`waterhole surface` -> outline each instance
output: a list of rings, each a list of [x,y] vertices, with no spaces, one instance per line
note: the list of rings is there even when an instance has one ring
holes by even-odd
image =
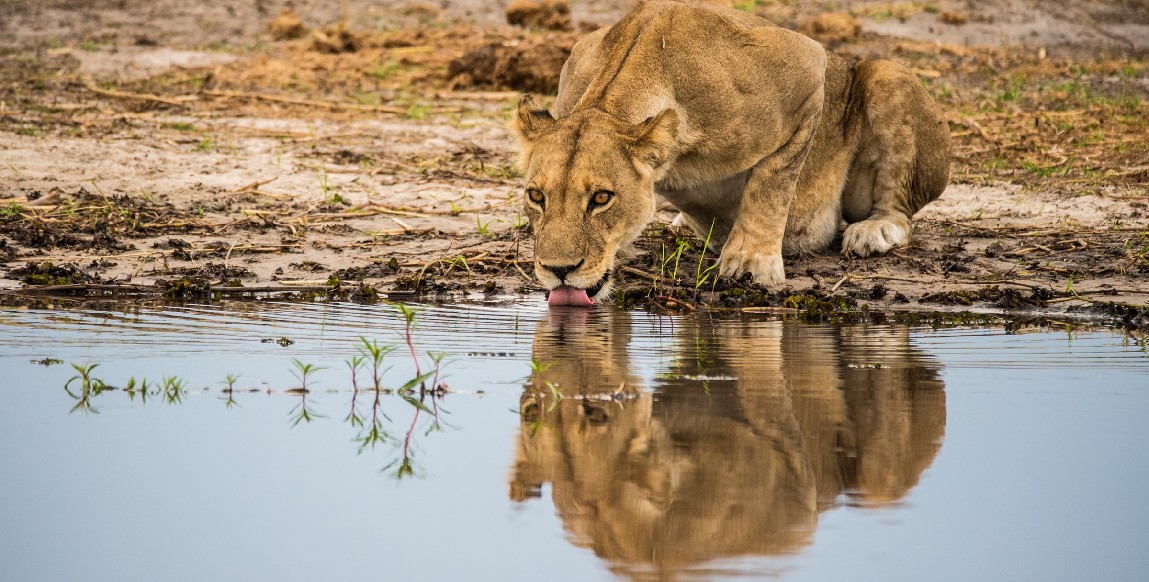
[[[1149,353],[1116,331],[1007,333],[999,329],[813,325],[752,315],[729,319],[661,317],[606,309],[555,310],[533,303],[418,308],[411,333],[396,307],[265,303],[97,310],[0,309],[0,580],[540,580],[773,578],[789,580],[1135,580],[1149,573]]]

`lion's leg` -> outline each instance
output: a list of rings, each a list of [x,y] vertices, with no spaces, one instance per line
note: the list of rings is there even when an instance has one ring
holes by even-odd
[[[843,253],[865,257],[886,252],[896,246],[900,246],[908,242],[912,230],[911,213],[902,202],[909,168],[895,160],[886,160],[884,164],[878,161],[868,168],[861,168],[853,175],[858,181],[847,186],[844,203],[856,211],[868,205],[868,214],[863,220],[850,224],[844,232],[842,247]],[[848,209],[845,213],[847,222],[856,217]]]
[[[843,215],[849,225],[843,236],[843,253],[865,256],[884,253],[909,241],[912,230],[911,216],[922,206],[941,194],[948,172],[948,128],[938,114],[930,96],[913,73],[889,61],[867,61],[859,64],[857,74],[862,94],[863,136],[843,196]]]
[[[764,285],[781,285],[785,279],[782,255],[782,244],[797,183],[820,119],[823,95],[820,89],[808,97],[795,114],[798,120],[787,143],[760,161],[750,170],[743,191],[737,218],[723,246],[719,260],[719,269],[722,276],[735,277],[749,272],[756,283]]]

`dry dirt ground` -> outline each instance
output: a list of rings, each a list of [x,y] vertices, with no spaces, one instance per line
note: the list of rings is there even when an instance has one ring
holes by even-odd
[[[561,64],[579,35],[619,18],[633,1],[581,2],[518,27],[506,24],[505,4],[470,0],[440,2],[277,0],[0,0],[0,288],[6,293],[72,293],[200,298],[287,287],[301,292],[366,300],[400,295],[536,293],[512,135],[506,126],[520,90],[552,95]],[[1102,308],[1131,325],[1145,325],[1149,297],[1149,6],[1137,0],[985,0],[914,2],[754,0],[727,2],[815,36],[844,56],[895,59],[916,71],[946,111],[955,145],[951,185],[942,198],[919,213],[913,243],[885,257],[848,260],[834,251],[788,261],[788,287],[771,291],[707,277],[713,258],[698,254],[699,241],[657,223],[639,243],[647,252],[618,271],[620,304],[688,311],[700,306],[836,312],[858,308],[1014,310],[1050,314]]]

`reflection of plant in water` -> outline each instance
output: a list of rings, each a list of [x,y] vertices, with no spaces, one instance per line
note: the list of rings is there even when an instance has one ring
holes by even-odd
[[[418,310],[402,304],[395,304],[404,326],[402,336],[415,368],[415,376],[395,390],[383,388],[382,377],[391,367],[384,367],[385,359],[399,348],[394,345],[381,345],[376,341],[360,337],[359,354],[346,362],[352,374],[353,396],[345,422],[361,430],[354,440],[359,444],[359,452],[390,442],[399,447],[400,457],[386,466],[384,470],[395,468],[394,476],[400,478],[415,475],[413,442],[420,419],[425,413],[431,421],[424,435],[443,429],[438,403],[445,395],[446,389],[440,382],[440,374],[444,366],[445,354],[427,353],[431,361],[430,371],[423,373],[424,363],[420,361],[414,339]],[[385,422],[391,422],[391,418],[382,410],[383,396],[394,393],[415,410],[411,420],[401,440],[388,432]],[[364,368],[370,369],[372,400],[369,414],[361,412],[357,409],[360,390],[358,386],[358,371]]]
[[[70,364],[70,365],[79,373],[64,384],[64,390],[78,402],[71,410],[99,413],[91,404],[91,399],[105,392],[118,389],[91,374],[98,364]],[[145,378],[138,379],[130,377],[122,389],[133,402],[139,396],[141,403],[146,404],[149,397],[162,397],[167,404],[181,404],[188,391],[186,382],[175,376],[165,376],[160,383],[151,383]],[[72,390],[72,384],[78,382],[80,390],[78,394]]]
[[[128,381],[124,388],[130,400],[134,402],[138,394],[141,404],[146,404],[148,396],[148,388],[149,384],[145,376],[138,381],[133,377],[128,379]]]
[[[421,413],[425,412],[432,416],[432,423],[425,434],[441,429],[437,404],[435,409],[428,408],[423,402],[429,393],[433,404],[435,400],[435,391],[428,391],[425,386],[425,381],[430,377],[438,375],[438,366],[434,371],[417,376],[409,381],[402,387],[396,391],[405,402],[413,407],[415,411],[402,443],[401,458],[384,468],[385,470],[398,465],[395,476],[399,478],[414,475],[413,456],[411,446],[413,435]],[[415,398],[414,386],[419,386],[418,398]]]
[[[551,412],[558,403],[563,399],[554,382],[541,380],[543,373],[552,366],[555,362],[542,362],[532,357],[530,364],[531,373],[527,387],[530,394],[523,399],[519,412],[523,419],[530,422],[530,436],[534,436],[542,425],[544,408],[542,404],[548,393],[553,400],[545,409],[546,414]]]
[[[182,403],[183,399],[187,392],[186,383],[177,377],[171,377],[165,376],[160,387],[160,393],[168,404],[178,404]]]
[[[303,422],[310,423],[316,418],[325,418],[325,416],[312,411],[308,407],[307,399],[309,392],[304,390],[293,390],[287,392],[299,395],[300,399],[298,403],[293,407],[289,415],[292,420],[291,425],[293,428]]]
[[[295,427],[302,422],[311,423],[314,418],[323,416],[308,409],[307,396],[310,391],[307,387],[308,377],[325,368],[310,364],[306,364],[298,359],[293,358],[292,363],[295,369],[291,372],[300,383],[298,387],[287,390],[288,393],[300,395],[300,402],[290,411],[291,426]]]
[[[70,364],[79,373],[67,381],[64,386],[65,391],[78,402],[70,411],[83,410],[84,412],[99,413],[96,409],[91,406],[91,398],[111,388],[100,379],[93,377],[91,373],[99,365],[90,363],[80,364]],[[70,387],[75,381],[79,381],[80,394],[73,393]]]
[[[234,397],[235,387],[236,382],[238,381],[239,375],[235,374],[228,374],[224,379],[225,387],[223,390],[227,397],[225,404],[228,409],[238,405]]]
[[[349,413],[345,419],[350,425],[361,430],[354,440],[360,444],[359,450],[361,454],[366,448],[372,448],[387,441],[389,437],[383,422],[392,420],[382,410],[381,396],[391,392],[382,387],[382,376],[389,368],[383,368],[384,359],[397,348],[390,345],[380,345],[375,341],[360,337],[359,354],[348,360],[347,364],[352,373],[353,394]],[[360,391],[358,387],[358,371],[365,366],[369,366],[371,374],[371,389],[374,394],[370,415],[370,425],[366,425],[367,419],[357,411],[357,401]]]
[[[447,389],[440,379],[447,362],[445,353],[428,353],[421,360],[414,338],[418,310],[402,305],[396,305],[403,326],[401,343],[391,345],[361,337],[356,346],[357,353],[345,361],[350,377],[352,396],[349,412],[343,420],[358,432],[353,439],[360,453],[384,444],[393,446],[399,457],[383,467],[398,478],[416,475],[415,440],[422,422],[424,436],[448,426],[442,419],[443,410],[439,403],[446,397]],[[290,371],[297,382],[281,392],[300,397],[289,413],[290,426],[295,427],[325,417],[312,409],[308,398],[317,372],[326,368],[292,358]],[[161,398],[169,404],[180,404],[188,394],[187,382],[175,376],[164,376],[161,382],[150,382],[145,378],[129,378],[123,389],[130,399],[146,405],[148,398]],[[93,412],[90,399],[104,392],[116,389],[91,374],[98,364],[71,364],[78,374],[66,382],[64,388],[79,403],[73,408]],[[386,359],[405,345],[416,374],[396,388],[384,387],[384,376],[391,368]],[[393,400],[384,396],[395,396],[412,409],[411,419],[404,429],[393,429],[394,419],[384,411],[384,403]],[[228,374],[222,382],[228,408],[238,405],[235,394],[246,390],[238,386],[239,374]],[[369,409],[358,400],[369,391],[371,395]],[[370,376],[361,387],[361,374]],[[551,393],[558,399],[557,390],[550,384]]]

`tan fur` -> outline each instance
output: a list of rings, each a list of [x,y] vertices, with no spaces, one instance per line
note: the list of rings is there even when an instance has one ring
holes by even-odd
[[[511,499],[520,501],[541,495],[544,484],[551,483],[552,500],[570,539],[608,561],[617,574],[656,571],[652,579],[676,579],[675,574],[719,558],[792,552],[809,544],[820,512],[844,503],[877,506],[898,502],[912,489],[938,453],[946,425],[946,402],[939,364],[911,348],[907,329],[882,327],[831,330],[815,335],[804,325],[777,321],[755,326],[683,326],[667,343],[672,349],[648,386],[633,368],[627,344],[635,335],[629,315],[621,310],[553,310],[537,329],[531,358],[550,364],[531,378],[521,400],[522,422],[510,488]],[[564,396],[557,403],[547,383]],[[602,398],[621,391],[621,400]]]
[[[526,188],[543,193],[546,205],[526,204],[535,234],[536,275],[549,289],[561,284],[587,288],[600,281],[613,265],[615,254],[634,240],[653,216],[655,192],[674,204],[701,238],[709,235],[723,275],[750,273],[759,284],[775,285],[784,282],[782,255],[821,251],[832,242],[842,221],[850,223],[843,236],[843,252],[864,256],[883,253],[909,240],[912,214],[940,195],[948,182],[949,145],[948,127],[917,77],[902,66],[880,59],[849,64],[808,38],[749,14],[719,7],[659,0],[646,2],[611,27],[594,32],[577,43],[562,72],[553,114],[536,110],[529,96],[520,103],[517,118]],[[609,205],[590,209],[587,203],[598,189],[615,193]],[[562,280],[552,267],[572,267]]]

